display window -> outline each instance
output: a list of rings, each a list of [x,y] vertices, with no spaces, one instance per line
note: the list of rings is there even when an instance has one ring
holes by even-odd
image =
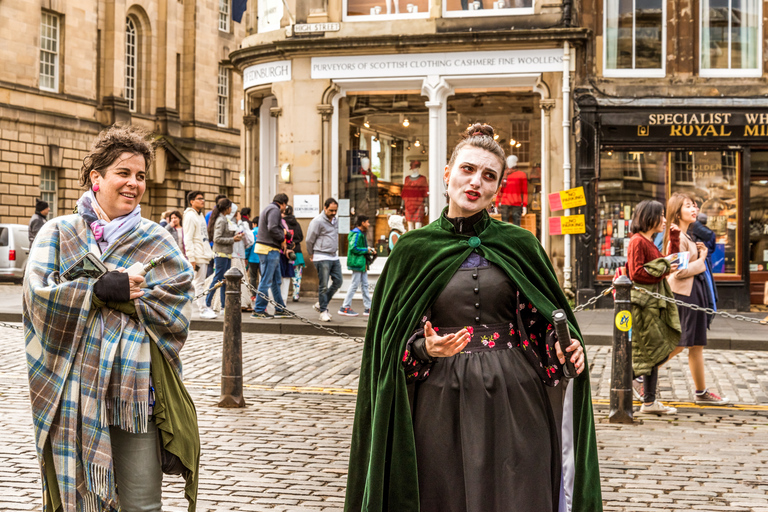
[[[635,207],[641,200],[654,199],[665,205],[672,193],[687,193],[693,196],[702,213],[707,216],[707,226],[716,234],[716,249],[712,256],[713,272],[723,279],[740,275],[738,214],[740,207],[738,189],[740,170],[740,154],[735,151],[661,151],[603,150],[600,156],[600,180],[598,184],[598,212],[597,278],[608,280],[613,277],[617,268],[625,265],[632,225],[631,221]]]
[[[356,215],[369,216],[371,228],[368,233],[369,244],[382,248],[381,256],[388,255],[389,217],[397,214],[406,216],[413,229],[429,222],[428,203],[429,182],[428,177],[429,115],[426,105],[427,98],[418,94],[356,94],[341,98],[339,106],[339,139],[341,148],[338,186],[340,203],[339,226],[342,235],[354,226]],[[342,237],[340,248],[341,254],[346,253],[346,237]]]
[[[425,18],[429,16],[429,4],[428,0],[345,0],[345,10],[344,21],[361,21],[389,19]]]
[[[533,14],[533,0],[444,0],[444,17],[490,16],[529,14]]]
[[[529,93],[506,91],[485,91],[483,92],[460,92],[448,98],[447,127],[447,148],[446,163],[450,158],[450,153],[467,127],[475,123],[487,123],[494,127],[496,139],[508,156],[515,155],[517,162],[508,171],[502,183],[502,189],[494,201],[497,218],[509,222],[517,222],[538,237],[539,233],[541,209],[540,204],[541,176],[539,159],[541,149],[539,96]],[[512,206],[526,206],[527,213],[518,218]]]
[[[755,304],[763,304],[765,300],[765,284],[768,280],[768,151],[753,151],[751,155],[751,175],[749,199],[749,260],[750,280],[752,287],[751,294],[751,302]]]

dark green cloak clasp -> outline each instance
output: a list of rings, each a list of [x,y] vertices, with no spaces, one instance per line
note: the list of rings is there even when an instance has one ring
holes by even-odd
[[[408,232],[401,236],[387,261],[375,289],[363,352],[349,466],[345,512],[367,511],[419,512],[419,498],[414,435],[404,371],[400,363],[408,339],[428,309],[472,251],[503,269],[521,292],[545,317],[551,318],[553,310],[561,308],[566,310],[573,335],[583,342],[579,328],[548,258],[537,239],[527,230],[494,220],[485,213],[474,225],[475,236],[461,235],[444,215],[424,228]],[[593,512],[602,510],[597,452],[590,394],[588,365],[581,376],[573,380],[573,410],[575,477],[572,511],[577,512]]]

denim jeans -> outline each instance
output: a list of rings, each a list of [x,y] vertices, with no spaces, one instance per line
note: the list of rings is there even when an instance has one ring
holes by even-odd
[[[523,207],[521,206],[504,205],[500,205],[500,210],[502,221],[511,223],[519,226],[521,222],[522,211]]]
[[[231,258],[217,257],[214,258],[215,266],[213,279],[211,283],[211,287],[215,286],[220,281],[226,282],[224,279],[225,272],[231,268]],[[226,284],[223,284],[220,289],[221,308],[224,309],[225,301]],[[206,298],[206,306],[211,307],[214,291],[209,292]]]
[[[340,261],[338,260],[327,260],[319,261],[314,263],[317,269],[319,282],[319,291],[318,289],[320,310],[322,312],[327,310],[328,304],[336,292],[341,287],[342,281],[342,271]],[[332,281],[330,288],[328,286],[329,275]]]
[[[274,300],[284,308],[285,304],[281,294],[280,285],[282,281],[280,267],[280,251],[274,250],[265,255],[259,254],[260,264],[261,280],[258,287],[258,291],[265,296],[268,296],[270,289]],[[267,300],[260,295],[257,295],[254,308],[254,312],[261,313],[265,312],[268,304]]]
[[[163,475],[159,458],[158,430],[153,420],[149,420],[147,433],[130,433],[114,426],[110,426],[110,435],[115,478],[118,489],[119,500],[123,512],[161,512],[161,496]]]
[[[371,300],[368,288],[368,277],[367,272],[360,272],[352,271],[352,281],[343,304],[341,308],[346,308],[351,307],[352,299],[359,286],[361,288],[363,299],[363,304],[365,309],[369,309],[371,305]]]

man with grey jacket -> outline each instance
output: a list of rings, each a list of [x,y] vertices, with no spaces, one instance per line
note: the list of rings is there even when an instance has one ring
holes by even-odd
[[[338,223],[336,216],[338,209],[338,202],[332,198],[327,198],[324,204],[324,211],[311,221],[305,241],[307,253],[317,269],[319,282],[319,300],[314,306],[316,310],[320,312],[320,321],[329,322],[332,318],[328,310],[328,304],[342,283],[342,271],[338,253]],[[328,288],[328,280],[330,276],[332,283]]]
[[[254,252],[259,255],[261,276],[261,280],[258,287],[259,294],[256,298],[252,317],[263,319],[288,317],[284,310],[285,304],[281,294],[280,252],[285,250],[286,246],[285,237],[285,230],[282,224],[282,213],[286,208],[288,201],[287,195],[283,193],[275,195],[272,202],[264,208],[260,214],[257,235]],[[271,290],[275,302],[281,307],[276,307],[275,314],[271,315],[266,311],[268,303],[265,298]]]

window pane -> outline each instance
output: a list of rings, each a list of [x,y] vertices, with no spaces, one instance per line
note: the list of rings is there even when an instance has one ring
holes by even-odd
[[[126,27],[126,47],[125,60],[126,64],[125,79],[125,97],[128,103],[129,111],[136,112],[136,68],[137,46],[136,28],[134,22],[129,18],[127,18]]]
[[[491,10],[497,10],[499,14],[503,14],[506,9],[530,8],[533,7],[533,0],[481,0],[477,1],[469,0],[446,0],[446,9],[450,11]],[[492,14],[490,11],[488,14]]]
[[[759,3],[755,0],[732,0],[731,25],[731,68],[738,69],[754,69],[758,67],[757,56],[758,52],[759,16]]]
[[[663,17],[662,0],[636,0],[635,41],[635,68],[640,69],[658,69],[662,67],[662,57]]]
[[[607,57],[606,68],[611,69],[632,69],[632,38],[633,16],[633,0],[606,0],[605,6],[606,12],[606,38]]]
[[[413,14],[429,12],[429,4],[428,0],[402,0],[387,0],[383,2],[380,0],[348,0],[347,7],[347,16],[361,16],[393,14]]]
[[[702,0],[702,68],[709,69],[728,69],[728,36],[729,14],[729,0]]]
[[[653,199],[665,204],[666,153],[653,151],[603,151],[600,156],[600,180],[598,184],[599,207],[597,261],[597,278],[610,279],[617,268],[626,264],[626,254],[631,234],[631,221],[635,206],[642,200]]]
[[[40,88],[53,91],[57,91],[57,76],[58,54],[59,43],[58,41],[59,33],[58,29],[59,23],[59,16],[49,13],[43,12],[41,16],[40,41],[40,79],[39,77]]]
[[[702,213],[706,214],[708,218],[707,226],[715,232],[717,245],[712,258],[713,273],[737,274],[738,220],[738,195],[739,153],[732,151],[678,151],[669,155],[672,160],[671,192],[687,192],[693,196]]]

